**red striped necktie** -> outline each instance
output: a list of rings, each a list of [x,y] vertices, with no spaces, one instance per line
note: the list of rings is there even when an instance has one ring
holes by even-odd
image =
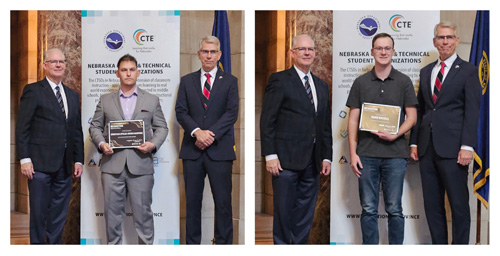
[[[205,81],[203,89],[204,101],[204,106],[206,110],[208,103],[210,96],[210,92],[211,86],[210,77],[211,77],[210,73],[205,73],[205,75],[207,78],[206,83]]]
[[[442,62],[440,63],[441,67],[440,70],[436,78],[432,97],[435,104],[435,102],[436,102],[440,92],[443,80],[445,64],[446,63]]]

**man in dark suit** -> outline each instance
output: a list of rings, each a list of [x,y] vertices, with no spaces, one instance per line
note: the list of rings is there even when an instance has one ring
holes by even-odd
[[[183,161],[183,166],[186,200],[186,244],[201,244],[201,210],[205,176],[208,175],[215,205],[215,244],[233,244],[233,234],[231,198],[232,182],[232,163],[236,158],[234,148],[234,131],[233,126],[237,119],[239,102],[237,78],[217,68],[217,63],[221,56],[220,43],[216,37],[208,36],[201,40],[198,55],[202,65],[202,69],[182,77],[179,87],[175,109],[177,120],[184,130],[184,135],[179,156]]]
[[[455,52],[459,39],[455,34],[456,26],[448,22],[441,22],[435,26],[433,42],[439,53],[439,59],[423,68],[420,73],[420,85],[417,97],[419,103],[418,107],[417,124],[412,130],[410,140],[411,148],[410,157],[415,160],[420,160],[420,164],[425,210],[433,244],[448,244],[448,238],[444,195],[447,194],[452,212],[452,244],[465,244],[469,243],[470,221],[469,198],[467,185],[468,167],[473,158],[473,149],[476,145],[481,89],[479,81],[477,68],[471,64],[459,58]]]
[[[46,77],[42,80],[25,86],[21,97],[16,130],[16,137],[17,155],[21,162],[21,173],[28,178],[30,213],[30,244],[60,244],[68,210],[72,184],[72,176],[80,177],[83,169],[82,164],[84,160],[79,94],[61,83],[66,67],[66,60],[64,54],[58,49],[50,49],[45,53],[43,65]]]
[[[328,85],[309,71],[315,57],[314,41],[307,35],[298,35],[293,39],[290,53],[293,60],[294,66],[287,70],[272,74],[269,79],[264,96],[260,123],[262,155],[266,157],[266,170],[273,175],[274,209],[273,232],[273,239],[275,244],[303,244],[307,243],[313,219],[319,184],[319,174],[329,175],[331,169],[332,149],[331,118],[330,113]]]

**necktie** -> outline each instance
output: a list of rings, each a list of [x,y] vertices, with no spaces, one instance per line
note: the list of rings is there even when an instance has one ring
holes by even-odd
[[[445,64],[444,62],[441,62],[441,67],[439,72],[436,78],[432,97],[435,104],[439,95],[440,91],[442,85],[444,72]]]
[[[205,75],[207,78],[206,82],[204,84],[203,91],[204,99],[203,99],[205,110],[207,107],[210,95],[210,91],[211,87],[210,78],[211,77],[209,73],[205,73]]]
[[[61,93],[60,92],[60,87],[58,86],[56,86],[56,96],[59,104],[61,108],[63,114],[65,114],[64,102],[63,102]]]
[[[305,89],[311,102],[311,104],[315,105],[314,104],[314,103],[311,89],[310,84],[308,80],[308,76],[306,76],[308,75],[304,76],[305,84]]]

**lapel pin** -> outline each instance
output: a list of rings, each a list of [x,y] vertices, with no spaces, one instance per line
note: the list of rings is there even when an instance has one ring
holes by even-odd
[[[455,67],[456,69],[459,68],[459,65],[456,65]]]

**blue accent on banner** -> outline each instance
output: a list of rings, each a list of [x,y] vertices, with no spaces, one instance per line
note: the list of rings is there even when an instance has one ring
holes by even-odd
[[[161,16],[180,16],[180,10],[166,10],[168,11],[163,10],[162,11],[158,11],[158,15]]]
[[[470,62],[478,67],[479,71],[478,74],[482,89],[482,95],[481,99],[479,123],[477,136],[478,140],[474,155],[474,172],[473,177],[474,189],[474,193],[479,200],[488,208],[489,194],[489,123],[489,65],[489,11],[477,11],[475,23],[473,39],[470,56]]]
[[[220,42],[220,50],[222,51],[222,55],[218,63],[218,67],[225,72],[231,74],[231,58],[230,41],[229,26],[227,18],[227,11],[215,11],[212,35],[218,38]]]

